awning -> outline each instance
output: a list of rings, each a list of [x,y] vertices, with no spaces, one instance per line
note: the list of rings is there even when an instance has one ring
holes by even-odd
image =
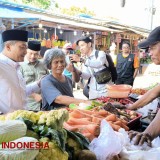
[[[66,18],[48,17],[48,16],[41,15],[41,18],[40,16],[41,21],[44,21],[44,25],[45,25],[45,21],[52,22],[60,24],[65,24],[66,27],[68,24],[68,28],[72,27],[79,28],[87,29],[103,31],[109,31],[118,32],[122,32],[121,30],[115,29],[111,29],[107,27],[102,26],[100,25],[87,23],[87,19],[84,23],[84,21],[79,21],[81,20],[77,18],[75,21],[75,19],[71,20]],[[65,30],[65,27],[64,28]]]
[[[15,8],[7,6],[0,5],[0,18],[35,18],[33,19],[37,18],[38,20],[38,17],[35,17],[35,15],[28,13],[24,12],[23,9],[19,8]]]

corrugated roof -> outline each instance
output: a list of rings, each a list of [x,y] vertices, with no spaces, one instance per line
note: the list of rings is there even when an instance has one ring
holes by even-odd
[[[18,8],[14,7],[6,6],[0,4],[0,17],[3,18],[34,18],[35,19],[36,18],[35,15],[28,13],[24,12],[22,8]]]
[[[147,36],[150,31],[142,28],[140,28],[133,26],[128,26],[124,24],[120,24],[119,22],[111,21],[113,20],[103,19],[99,19],[94,17],[84,18],[86,17],[74,16],[70,16],[62,14],[56,13],[50,13],[45,10],[31,7],[26,5],[16,4],[17,3],[6,2],[5,0],[1,0],[0,3],[0,16],[3,18],[28,18],[32,19],[32,18],[36,20],[36,19],[40,19],[44,21],[52,22],[69,25],[69,26],[81,28],[86,28],[96,30],[104,31],[123,32],[127,30],[129,30],[141,35],[146,36]]]

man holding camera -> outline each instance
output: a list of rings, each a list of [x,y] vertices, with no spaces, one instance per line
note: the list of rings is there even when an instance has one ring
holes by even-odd
[[[79,75],[84,79],[89,80],[88,82],[89,92],[89,99],[94,99],[98,98],[102,96],[107,96],[107,91],[106,84],[108,83],[112,83],[112,81],[111,76],[109,80],[105,81],[105,78],[108,78],[105,70],[109,65],[108,61],[107,61],[105,52],[103,51],[98,51],[98,55],[96,58],[96,53],[97,51],[93,49],[92,44],[92,39],[89,37],[81,37],[76,43],[79,47],[81,54],[85,55],[85,58],[81,58],[77,55],[70,55],[71,62],[72,61],[74,61],[83,63],[83,67],[82,71],[83,72],[79,71]],[[104,72],[105,74],[105,75],[103,74]],[[103,82],[100,81],[102,80]]]
[[[72,52],[73,55],[74,49],[73,51],[72,44],[71,43],[67,43],[63,46],[62,50],[66,55],[66,60],[67,66],[70,62],[70,58],[69,56]],[[68,77],[72,79],[72,73],[70,72],[65,68],[63,74]]]

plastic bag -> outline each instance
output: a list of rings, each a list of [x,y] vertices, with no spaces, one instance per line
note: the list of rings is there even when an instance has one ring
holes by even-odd
[[[143,114],[143,117],[147,116],[149,108],[150,109],[152,109],[154,113],[155,112],[156,112],[159,100],[157,99],[154,100],[150,103],[139,109],[137,111]]]
[[[118,134],[116,134],[112,128],[107,122],[106,120],[102,120],[100,128],[100,135],[91,142],[89,146],[89,149],[96,154],[97,160],[110,160],[114,155],[118,155],[120,152],[122,150],[124,141],[123,142],[123,137],[122,137]]]
[[[152,146],[153,146],[152,148],[147,146],[147,145],[145,142],[142,146],[134,145],[133,146],[133,142],[128,141],[123,148],[123,149],[120,154],[121,160],[159,160],[160,154],[160,138],[158,137],[152,141]],[[125,137],[128,139],[128,136]]]

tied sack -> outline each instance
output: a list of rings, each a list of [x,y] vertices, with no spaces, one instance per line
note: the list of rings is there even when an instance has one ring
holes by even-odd
[[[110,72],[108,67],[106,66],[107,67],[97,72],[94,72],[93,74],[95,78],[97,83],[100,84],[106,84],[107,83],[112,79],[111,72]]]

